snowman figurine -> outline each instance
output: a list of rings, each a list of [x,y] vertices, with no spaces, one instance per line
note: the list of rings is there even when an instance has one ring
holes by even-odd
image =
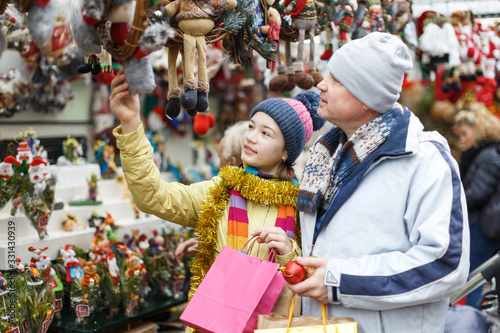
[[[26,161],[26,164],[30,165],[32,163],[33,159],[33,155],[31,151],[31,149],[26,141],[22,141],[17,148],[18,153],[16,157],[18,161],[19,160],[22,164],[22,161]]]
[[[17,159],[12,156],[7,156],[1,164],[0,162],[0,178],[3,179],[7,180],[8,179],[12,176],[14,172],[12,166],[12,164],[17,164],[15,165],[20,166],[21,164]]]
[[[29,176],[31,182],[34,186],[36,191],[42,192],[46,189],[46,184],[44,178],[44,167],[46,166],[46,162],[41,159],[42,158],[37,157],[32,160],[30,169],[28,170]]]

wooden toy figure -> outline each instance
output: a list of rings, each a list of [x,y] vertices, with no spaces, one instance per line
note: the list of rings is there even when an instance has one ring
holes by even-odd
[[[168,47],[168,77],[169,81],[168,102],[165,111],[170,118],[178,117],[182,105],[187,111],[190,116],[194,116],[199,112],[205,112],[208,108],[208,96],[209,86],[206,63],[206,43],[205,36],[214,28],[216,19],[225,11],[236,7],[236,0],[175,0],[167,4],[165,8],[169,17],[171,17],[178,23],[178,27],[183,35],[183,47]],[[183,82],[184,94],[178,86],[177,67],[177,57],[181,49],[183,60]],[[195,52],[198,51],[198,78],[194,78]]]
[[[320,82],[323,78],[321,74],[316,70],[315,63],[315,46],[314,39],[317,20],[316,1],[314,0],[285,0],[286,12],[291,16],[293,26],[298,32],[298,44],[296,60],[293,64],[293,68],[295,73],[295,84],[299,87],[306,90]],[[307,65],[308,73],[304,73],[303,54],[304,42],[306,38],[306,32],[310,40],[309,61]]]

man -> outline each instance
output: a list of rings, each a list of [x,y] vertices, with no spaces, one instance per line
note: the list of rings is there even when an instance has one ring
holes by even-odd
[[[443,332],[449,297],[464,285],[467,279],[469,263],[469,236],[466,204],[457,165],[452,157],[446,140],[436,132],[425,132],[417,117],[397,103],[405,72],[412,68],[412,60],[405,45],[396,36],[375,32],[348,43],[334,53],[327,66],[330,73],[318,86],[321,98],[318,114],[336,126],[314,143],[304,170],[297,205],[300,212],[303,252],[306,257],[296,259],[299,264],[315,269],[311,276],[289,288],[303,297],[303,315],[321,316],[320,303],[328,304],[328,317],[353,317],[361,333]]]

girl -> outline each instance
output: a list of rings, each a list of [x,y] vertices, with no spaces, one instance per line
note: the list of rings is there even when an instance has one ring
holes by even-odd
[[[226,166],[212,179],[187,186],[179,183],[169,183],[162,181],[160,173],[152,160],[153,149],[145,136],[140,117],[139,96],[130,96],[124,73],[120,71],[111,84],[111,106],[121,123],[113,132],[117,140],[117,145],[121,152],[121,161],[125,177],[136,204],[141,211],[181,225],[196,228],[199,236],[198,252],[191,268],[193,275],[189,297],[191,298],[222,247],[226,245],[239,251],[251,236],[259,236],[250,256],[266,259],[271,248],[276,249],[276,262],[282,264],[294,259],[302,253],[296,241],[300,238],[295,208],[298,186],[292,167],[314,130],[318,130],[326,122],[316,114],[319,103],[319,96],[312,92],[301,93],[294,99],[273,98],[262,102],[252,111],[248,128],[243,137],[242,167]]]

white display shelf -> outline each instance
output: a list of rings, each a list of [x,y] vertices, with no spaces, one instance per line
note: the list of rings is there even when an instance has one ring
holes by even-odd
[[[83,249],[88,249],[94,237],[95,228],[90,228],[68,232],[60,230],[49,231],[49,234],[41,241],[33,227],[34,233],[28,236],[16,237],[15,253],[10,252],[7,239],[0,241],[0,270],[9,270],[9,260],[14,258],[11,254],[22,259],[23,264],[29,263],[32,255],[28,248],[33,247],[40,248],[49,247],[44,251],[46,255],[52,259],[57,259],[59,249],[68,244],[72,244]],[[151,236],[153,229],[160,230],[167,227],[177,227],[171,223],[161,220],[154,216],[150,216],[137,219],[132,219],[117,221],[118,229],[115,231],[121,239],[125,234],[131,234],[131,229],[139,229],[143,232]],[[5,230],[7,230],[7,225],[6,221],[1,221],[5,226]]]
[[[86,249],[90,248],[91,243],[94,237],[95,229],[90,227],[69,232],[63,230],[62,222],[66,220],[66,216],[69,212],[86,223],[94,211],[105,218],[108,211],[118,227],[115,232],[121,239],[126,234],[131,234],[131,229],[140,229],[141,233],[151,236],[154,229],[159,231],[165,228],[180,228],[174,224],[162,220],[154,216],[147,215],[141,212],[139,218],[135,219],[135,213],[132,209],[130,198],[125,198],[122,184],[115,179],[99,179],[98,184],[98,191],[97,200],[103,204],[84,206],[70,206],[69,202],[76,200],[88,198],[88,180],[93,173],[99,175],[99,167],[96,163],[79,166],[50,166],[50,171],[58,179],[54,188],[56,201],[64,202],[64,209],[52,210],[47,229],[48,235],[41,241],[29,218],[19,209],[15,216],[10,216],[11,201],[0,211],[0,270],[9,270],[9,259],[20,257],[24,264],[29,263],[32,255],[28,249],[32,247],[39,248],[49,247],[44,253],[52,259],[56,259],[60,248],[70,244]],[[9,242],[13,237],[9,237],[9,230],[14,231],[15,252],[10,251]],[[164,180],[171,180],[171,176],[163,174]]]

